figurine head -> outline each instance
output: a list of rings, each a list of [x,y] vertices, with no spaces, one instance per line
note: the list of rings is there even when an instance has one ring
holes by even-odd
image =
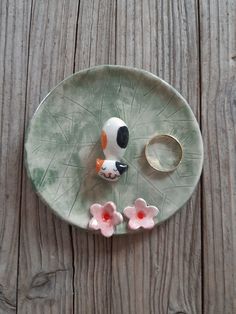
[[[114,160],[107,160],[97,159],[96,162],[96,170],[99,176],[109,181],[117,181],[122,174],[126,171],[128,170],[128,165],[124,163]]]

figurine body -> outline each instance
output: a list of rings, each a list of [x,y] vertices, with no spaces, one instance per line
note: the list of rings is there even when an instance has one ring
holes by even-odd
[[[99,176],[109,181],[117,181],[120,176],[128,169],[128,165],[124,163],[120,162],[120,161],[124,154],[126,150],[128,143],[129,137],[129,133],[128,128],[124,121],[115,117],[113,117],[106,121],[103,127],[101,135],[101,143],[103,151],[105,156],[105,160],[97,159],[96,164],[96,170]]]

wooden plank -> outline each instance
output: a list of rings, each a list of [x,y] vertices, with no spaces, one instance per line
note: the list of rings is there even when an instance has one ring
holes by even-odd
[[[30,11],[30,0],[16,5],[15,1],[6,1],[4,0],[0,2],[0,74],[0,96],[1,100],[0,104],[1,108],[0,133],[1,137],[0,144],[0,266],[0,313],[16,313],[16,299],[17,271],[18,253],[19,217],[21,194],[22,151],[23,144],[22,139],[22,135],[24,127],[25,95],[25,84],[27,73],[27,51]]]
[[[86,233],[73,227],[74,264],[75,274],[74,278],[75,296],[75,304],[74,313],[100,313],[102,314],[111,313],[111,293],[112,283],[111,278],[112,268],[111,258],[112,250],[111,246],[112,240]],[[80,11],[75,63],[75,69],[80,70],[94,65],[101,64],[115,63],[115,1],[105,0],[80,0]]]
[[[236,112],[235,107],[236,83],[235,79],[236,63],[236,27],[235,23],[236,17],[236,2],[232,0],[220,1],[206,1],[200,0],[201,22],[201,66],[202,76],[201,84],[202,94],[202,123],[205,146],[205,160],[203,178],[203,212],[204,282],[203,286],[204,300],[203,313],[236,313],[236,278],[235,274],[236,264],[236,170],[235,156],[236,154],[235,141]]]
[[[101,0],[81,0],[80,5],[79,22],[78,27],[77,42],[75,60],[75,69],[76,71],[100,64],[114,64],[115,60],[115,36],[114,38],[115,30],[115,1]]]
[[[191,200],[182,210],[168,221],[151,232],[133,236],[116,238],[112,239],[112,311],[119,313],[201,313],[201,234],[200,193],[199,187]],[[116,47],[117,63],[144,68],[157,74],[172,84],[187,98],[195,114],[199,117],[199,71],[198,38],[198,13],[196,1],[128,1],[122,0],[117,2],[117,24]]]
[[[24,171],[21,210],[20,250],[19,265],[18,294],[18,313],[73,313],[73,254],[71,240],[70,226],[54,216],[41,202],[32,190],[30,183]],[[27,102],[26,121],[28,122],[40,101],[56,84],[73,71],[74,65],[74,51],[76,34],[78,9],[78,0],[62,1],[54,0],[52,1],[34,1],[31,10],[31,18],[29,36],[29,53],[26,104]]]

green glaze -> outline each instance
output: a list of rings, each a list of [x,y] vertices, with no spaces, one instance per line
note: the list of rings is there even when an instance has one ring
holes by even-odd
[[[28,174],[36,191],[45,203],[53,209],[60,217],[73,224],[86,229],[90,218],[89,208],[94,202],[103,203],[107,201],[113,201],[121,213],[126,206],[133,204],[138,197],[144,198],[148,204],[157,206],[160,211],[156,219],[157,224],[162,222],[172,215],[189,199],[195,188],[201,174],[203,159],[203,150],[202,139],[198,124],[188,104],[176,90],[159,78],[146,71],[120,66],[109,66],[105,65],[84,70],[73,75],[61,82],[41,103],[30,123],[25,141],[25,162]],[[130,133],[130,140],[123,160],[129,165],[129,171],[122,176],[118,182],[110,183],[98,177],[95,171],[95,162],[97,157],[104,158],[100,145],[100,133],[104,122],[112,116],[120,117],[128,125]],[[168,134],[173,136],[181,143],[183,150],[183,159],[176,170],[168,173],[160,173],[151,168],[145,159],[144,150],[145,144],[154,134]],[[131,232],[127,229],[127,220],[117,227],[116,234]]]

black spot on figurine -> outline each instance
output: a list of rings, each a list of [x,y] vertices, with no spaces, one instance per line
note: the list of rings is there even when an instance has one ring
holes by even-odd
[[[127,164],[116,161],[116,167],[120,174],[121,175],[128,170],[128,165]]]
[[[119,128],[117,134],[117,140],[116,138],[117,143],[121,148],[125,149],[127,146],[129,139],[129,132],[127,126],[123,126]]]

